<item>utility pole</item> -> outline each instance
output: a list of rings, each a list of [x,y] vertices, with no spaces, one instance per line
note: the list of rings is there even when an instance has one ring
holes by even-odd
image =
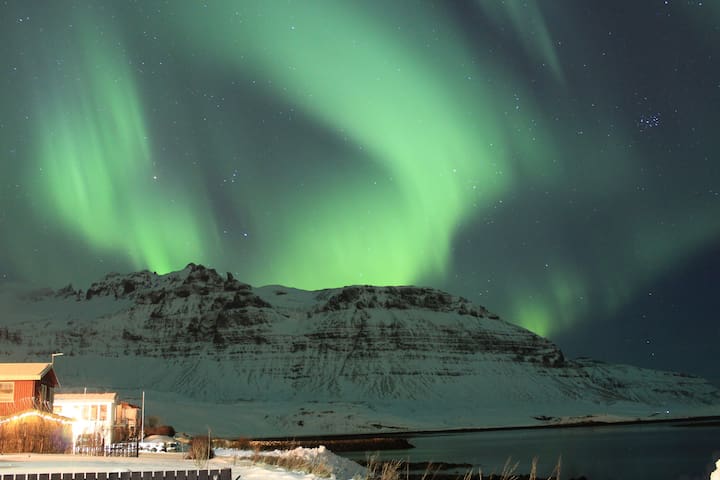
[[[61,352],[57,352],[59,353],[52,353],[51,356],[51,364],[54,365],[54,360],[56,356],[62,356],[65,354]]]
[[[145,408],[145,393],[143,390],[142,395],[141,416],[141,430],[140,441],[142,442],[144,438],[144,420],[145,416],[144,412]]]

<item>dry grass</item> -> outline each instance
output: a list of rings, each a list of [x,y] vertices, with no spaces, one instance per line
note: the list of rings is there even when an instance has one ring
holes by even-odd
[[[518,480],[520,477],[516,474],[519,463],[518,462],[512,463],[512,459],[508,458],[506,461],[500,476],[500,480]],[[538,457],[536,456],[531,461],[531,468],[528,476],[529,480],[537,480],[537,471]],[[548,480],[560,480],[561,458],[559,458],[551,474],[548,478]],[[472,474],[464,476],[462,480],[472,480]],[[480,470],[479,475],[479,480],[482,480],[482,473]],[[490,478],[498,478],[493,473]]]
[[[404,462],[399,460],[394,460],[386,462],[378,462],[375,458],[370,458],[367,467],[366,480],[400,480],[401,468]]]
[[[188,453],[187,453],[186,458],[192,459],[197,467],[200,469],[206,469],[210,459],[214,457],[214,453],[212,447],[209,436],[196,436],[191,439]]]
[[[252,463],[277,466],[286,470],[297,472],[302,472],[324,478],[330,478],[333,472],[331,467],[318,459],[308,459],[296,456],[270,455],[260,454],[257,450],[252,457]]]
[[[530,478],[531,480],[535,480],[537,476],[537,466],[538,458],[537,456],[532,458],[531,465]]]
[[[561,479],[560,478],[561,467],[562,461],[562,457],[559,457],[556,465],[550,478],[554,477],[557,480]]]
[[[404,473],[401,468],[408,465],[406,462],[397,460],[385,462],[378,461],[377,458],[370,457],[367,462],[367,474],[363,480],[405,480],[410,478],[410,473],[407,469]],[[537,480],[537,471],[538,457],[534,457],[531,462],[531,467],[529,475],[525,474],[522,477],[516,473],[519,465],[518,461],[513,463],[511,458],[507,459],[500,474],[493,473],[487,478],[498,480],[518,480],[521,478],[529,478],[529,480]],[[483,474],[481,469],[477,474],[471,470],[462,475],[458,476],[456,480],[483,480]],[[433,464],[428,464],[427,468],[420,478],[423,480],[433,480],[439,473],[439,469],[433,468]],[[559,458],[557,463],[547,480],[560,480],[561,458]]]
[[[46,453],[65,453],[72,450],[72,441],[71,426],[60,422],[52,418],[44,418],[39,416],[19,415],[14,417],[5,417],[0,424],[0,452],[6,453],[19,452]]]
[[[251,459],[253,463],[276,466],[291,471],[315,475],[322,478],[332,477],[333,469],[318,458],[309,459],[296,456],[290,456],[262,454],[257,447]],[[372,455],[366,462],[366,472],[365,477],[357,480],[407,480],[411,478],[408,461],[400,460],[380,461]],[[531,462],[530,473],[520,476],[517,472],[519,462],[513,462],[511,458],[507,459],[500,474],[492,474],[485,478],[497,480],[518,480],[522,478],[529,478],[529,480],[537,480],[538,457],[534,457]],[[438,477],[447,478],[447,476],[440,473],[440,468],[428,463],[425,472],[420,476],[421,480],[432,480]],[[476,473],[471,470],[463,474],[459,474],[456,480],[483,480],[483,474],[481,469]],[[548,480],[560,480],[561,458],[559,458]]]

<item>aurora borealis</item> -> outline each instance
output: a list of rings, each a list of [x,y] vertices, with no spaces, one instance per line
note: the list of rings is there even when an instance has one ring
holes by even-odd
[[[412,284],[433,286],[458,294],[559,343],[567,352],[666,368],[684,368],[700,373],[720,337],[714,295],[692,294],[720,284],[706,267],[717,263],[720,234],[720,175],[716,112],[720,110],[719,9],[696,1],[576,2],[569,0],[485,2],[357,1],[69,2],[10,2],[0,5],[2,76],[0,191],[0,277],[7,281],[84,286],[108,272],[147,269],[165,273],[195,261],[256,285],[276,283],[310,290],[354,284]]]

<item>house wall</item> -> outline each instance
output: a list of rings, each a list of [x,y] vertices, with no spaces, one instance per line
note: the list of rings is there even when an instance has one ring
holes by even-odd
[[[98,435],[106,446],[113,443],[115,439],[113,438],[116,410],[114,401],[94,399],[89,399],[85,400],[57,400],[54,404],[54,413],[73,419],[73,444],[75,445],[81,435]]]
[[[12,402],[0,402],[0,416],[5,416],[25,410],[36,408],[39,389],[39,381],[31,380],[17,380],[6,383],[14,383],[14,394]]]
[[[36,388],[35,396],[40,399],[41,403],[43,406],[42,410],[53,411],[54,385],[51,378],[49,373],[42,378],[40,382],[36,382],[35,388]]]
[[[12,395],[10,395],[9,388],[0,388],[0,416],[7,416],[15,413],[33,409],[45,411],[52,411],[53,405],[53,390],[58,384],[56,376],[50,364],[33,365],[39,370],[44,372],[42,378],[37,379],[39,371],[33,372],[18,364],[3,364],[3,380],[0,380],[0,387],[12,386]],[[12,365],[13,369],[7,369],[7,365]]]
[[[133,437],[139,435],[140,425],[140,410],[139,408],[124,402],[117,404],[116,411],[116,425],[128,435],[126,436]]]

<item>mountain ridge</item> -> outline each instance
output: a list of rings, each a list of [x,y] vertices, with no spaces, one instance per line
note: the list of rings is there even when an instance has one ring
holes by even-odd
[[[234,406],[246,410],[237,419],[266,435],[358,432],[376,429],[422,429],[530,422],[537,416],[578,415],[609,411],[642,416],[664,411],[707,413],[720,404],[720,393],[701,379],[672,372],[661,372],[582,359],[568,360],[556,345],[461,297],[427,287],[358,285],[310,292],[281,286],[254,287],[200,265],[189,264],[185,269],[162,276],[146,271],[127,274],[110,273],[84,291],[67,287],[0,296],[7,321],[0,331],[0,350],[18,360],[37,359],[58,350],[66,354],[56,365],[66,390],[88,385],[128,392],[149,390],[177,405],[161,407],[166,416],[193,425],[208,417],[190,412],[201,402],[211,411]]]

